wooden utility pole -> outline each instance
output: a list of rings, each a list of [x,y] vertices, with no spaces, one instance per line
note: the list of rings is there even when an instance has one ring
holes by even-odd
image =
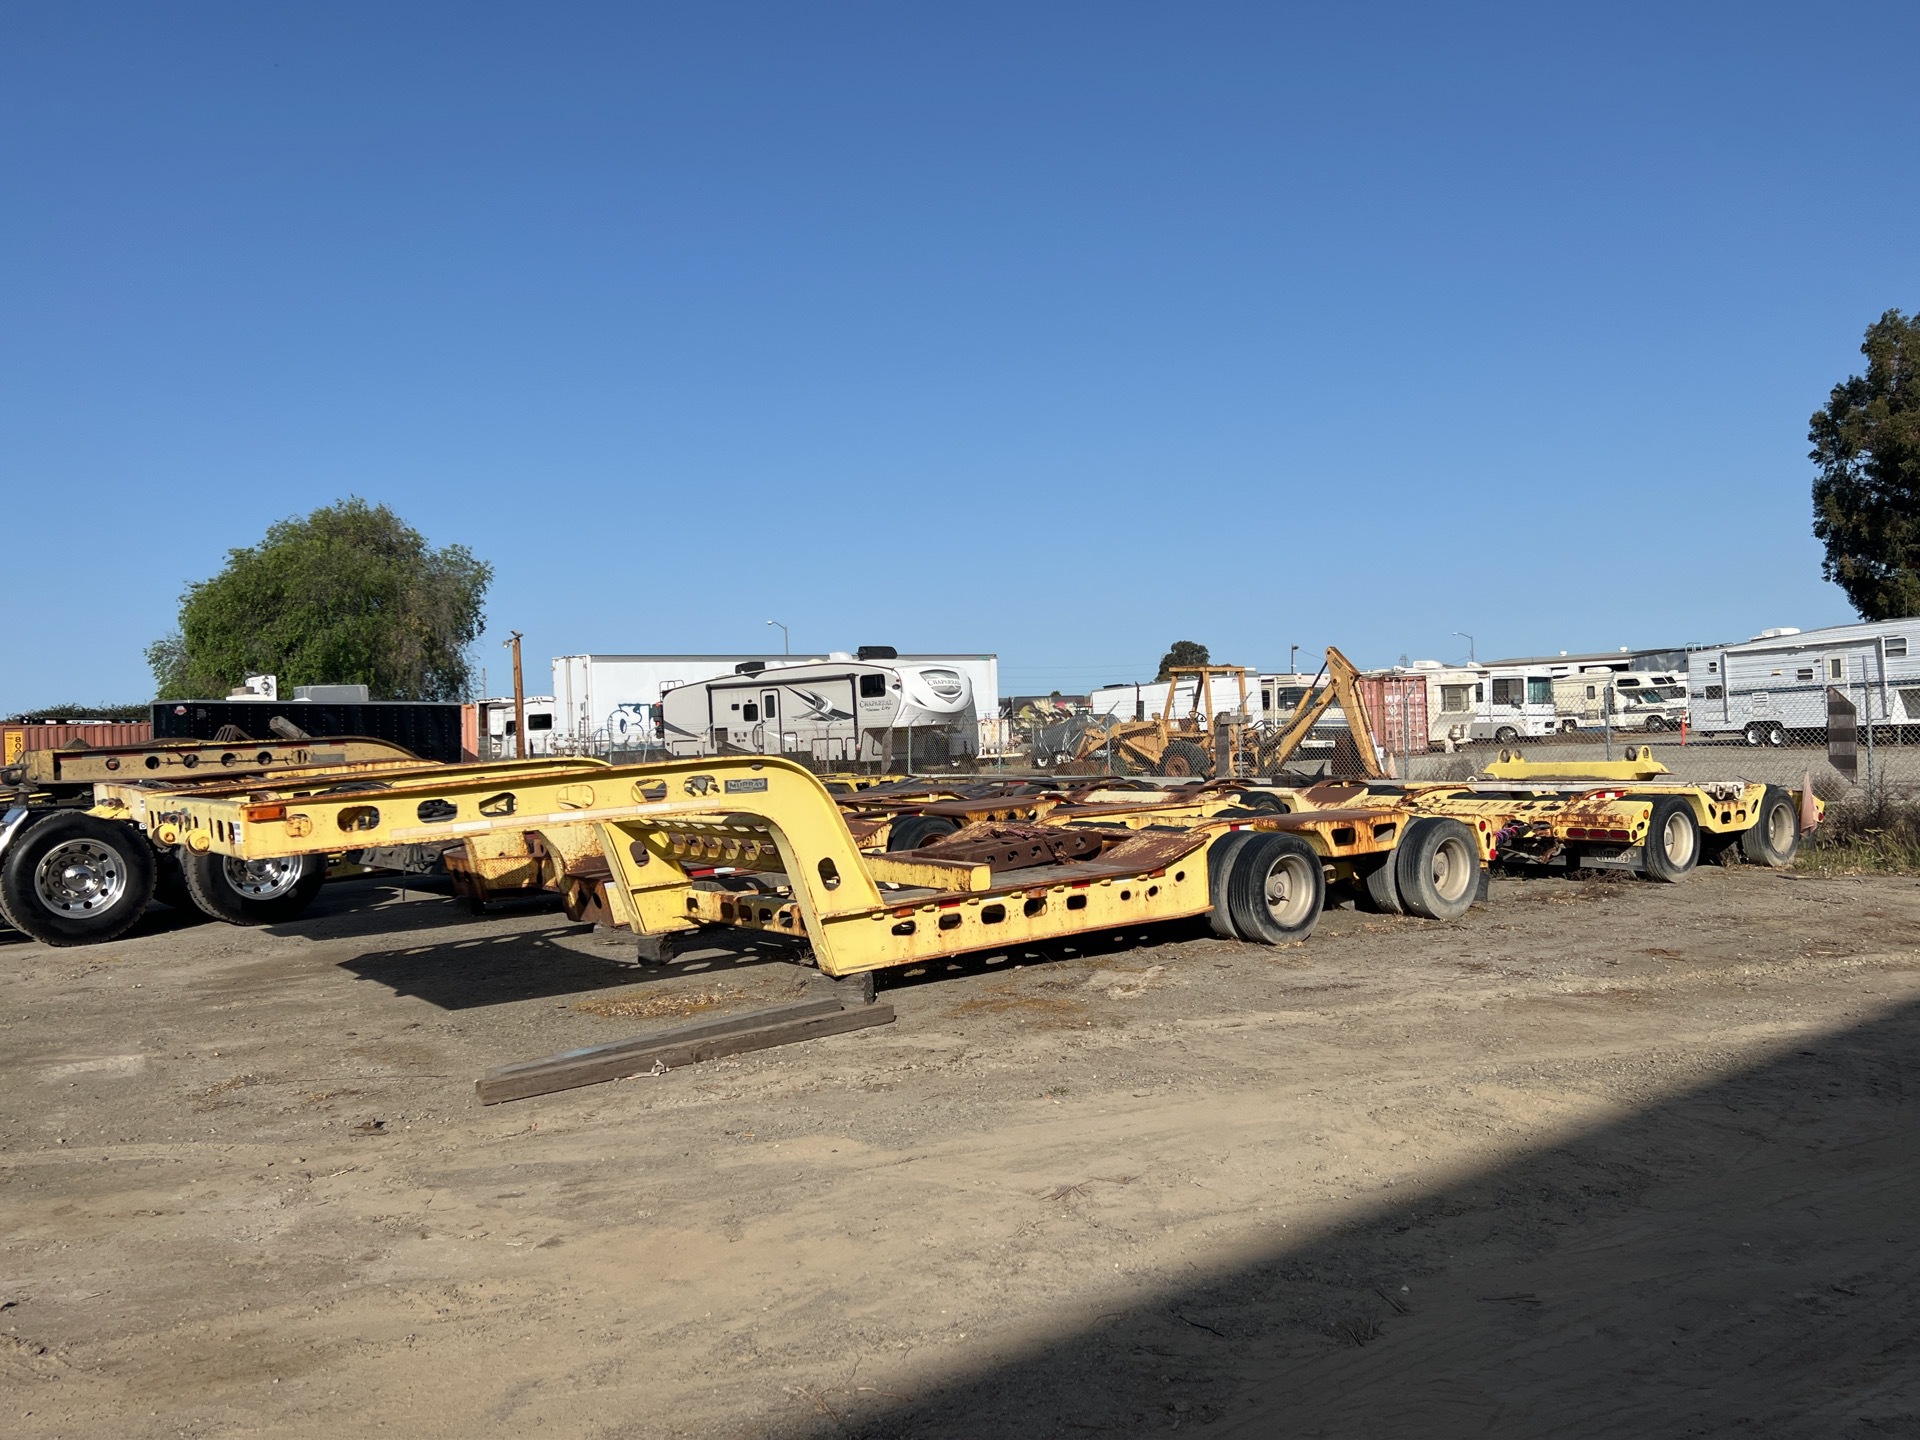
[[[521,647],[522,632],[514,631],[505,645],[511,650],[515,724],[515,757],[522,760],[527,756],[525,705]]]

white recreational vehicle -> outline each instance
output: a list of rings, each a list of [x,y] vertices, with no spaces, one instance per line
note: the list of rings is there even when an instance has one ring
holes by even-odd
[[[740,666],[760,665],[768,668],[851,660],[879,662],[899,670],[916,669],[932,688],[964,684],[980,716],[997,715],[999,702],[998,658],[991,654],[897,654],[891,647],[867,646],[851,657],[841,652],[797,654],[582,654],[558,656],[552,662],[556,723],[566,744],[577,753],[616,753],[635,760],[658,754],[664,741],[660,710],[663,694],[677,687],[741,671]]]
[[[1430,742],[1436,746],[1486,739],[1506,745],[1551,734],[1559,728],[1554,697],[1554,678],[1546,666],[1446,666],[1434,661],[1422,661],[1395,673],[1422,676],[1427,684],[1427,710]]]
[[[1687,711],[1688,690],[1686,672],[1624,672],[1607,669],[1586,669],[1574,674],[1557,675],[1552,679],[1556,710],[1562,730],[1602,728],[1610,724],[1615,729],[1658,731],[1679,729]]]
[[[1826,738],[1828,688],[1838,689],[1857,707],[1860,724],[1920,726],[1920,617],[1805,630],[1771,629],[1745,643],[1695,651],[1690,657],[1690,721],[1695,734],[1737,736],[1750,745],[1783,745],[1790,739],[1815,740]]]
[[[517,730],[513,697],[492,697],[478,702],[482,740],[482,758],[515,758]],[[555,702],[553,696],[525,696],[523,706],[527,721],[527,756],[545,756],[555,754]]]
[[[822,766],[853,762],[880,762],[905,768],[942,765],[977,753],[979,727],[973,689],[965,673],[948,666],[860,660],[845,656],[819,661],[777,665],[744,661],[734,672],[667,688],[658,704],[665,751],[676,757],[745,752],[789,756]]]

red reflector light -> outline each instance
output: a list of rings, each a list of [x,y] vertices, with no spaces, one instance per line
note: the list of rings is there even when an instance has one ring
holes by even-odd
[[[242,812],[244,820],[251,822],[264,822],[284,820],[287,813],[286,803],[273,803],[244,806]]]

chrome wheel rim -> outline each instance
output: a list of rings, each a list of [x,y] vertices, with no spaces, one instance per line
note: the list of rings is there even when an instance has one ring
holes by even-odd
[[[34,894],[41,905],[54,914],[89,917],[109,909],[127,893],[129,879],[125,861],[114,849],[94,839],[74,839],[55,845],[39,860],[34,873]]]
[[[1312,877],[1303,856],[1282,856],[1269,869],[1263,883],[1263,897],[1267,910],[1280,926],[1291,929],[1304,923],[1309,916],[1313,894]]]
[[[1473,866],[1468,856],[1466,843],[1456,836],[1445,838],[1434,850],[1431,865],[1431,880],[1436,894],[1448,902],[1458,900],[1472,882]]]
[[[284,895],[295,889],[304,868],[301,857],[285,857],[257,860],[244,860],[227,856],[222,865],[227,884],[237,893],[248,900],[270,900]]]
[[[1688,818],[1683,812],[1676,811],[1667,818],[1662,828],[1661,842],[1664,853],[1669,862],[1677,866],[1685,863],[1690,857],[1692,845],[1692,836]]]

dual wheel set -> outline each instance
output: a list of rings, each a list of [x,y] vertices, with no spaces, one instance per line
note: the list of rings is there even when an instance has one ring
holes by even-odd
[[[1266,944],[1288,943],[1309,937],[1325,905],[1327,890],[1322,858],[1303,837],[1282,833],[1236,830],[1219,837],[1208,850],[1212,929],[1221,937]],[[1482,894],[1483,873],[1476,836],[1465,823],[1449,817],[1422,817],[1409,823],[1396,849],[1373,861],[1360,877],[1360,901],[1367,909],[1444,920],[1459,918]]]
[[[1323,859],[1306,840],[1296,835],[1233,829],[1214,840],[1208,853],[1212,929],[1223,938],[1278,945],[1308,938],[1327,902]],[[1363,877],[1360,901],[1369,910],[1446,920],[1460,917],[1480,895],[1483,875],[1475,834],[1463,822],[1445,816],[1413,819],[1396,849],[1373,861]],[[958,824],[948,817],[911,815],[894,820],[888,839],[888,851],[914,850],[956,830]]]
[[[153,898],[233,924],[260,925],[289,920],[305,909],[326,879],[326,857],[314,855],[250,861],[176,848],[158,851],[138,827],[69,810],[51,810],[25,817],[0,856],[0,915],[16,930],[53,947],[89,944],[117,938],[137,922]]]

